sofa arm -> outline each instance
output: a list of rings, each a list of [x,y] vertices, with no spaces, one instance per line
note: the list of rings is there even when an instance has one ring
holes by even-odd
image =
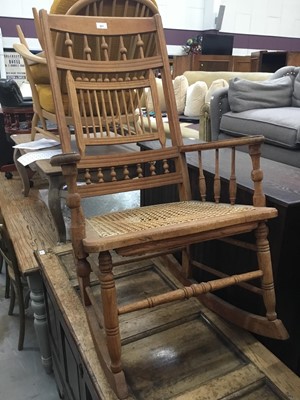
[[[228,99],[228,88],[221,88],[216,91],[211,98],[209,114],[210,114],[211,136],[211,141],[218,140],[218,137],[220,129],[220,124],[222,115],[230,110]]]
[[[275,79],[280,78],[286,76],[290,76],[295,77],[298,73],[300,69],[299,67],[291,66],[286,66],[282,67],[273,73],[273,74],[270,79]]]
[[[211,140],[210,135],[210,130],[209,111],[209,105],[208,103],[204,103],[200,110],[199,123],[199,138],[200,140],[209,141]]]

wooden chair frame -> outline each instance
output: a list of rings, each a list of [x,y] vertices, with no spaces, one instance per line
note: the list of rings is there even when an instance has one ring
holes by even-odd
[[[47,65],[43,52],[36,55],[31,52],[23,32],[21,26],[17,25],[17,31],[20,43],[14,44],[14,48],[23,58],[28,82],[29,81],[32,93],[34,112],[31,127],[31,139],[34,140],[36,133],[41,133],[55,140],[59,140],[59,136],[56,133],[56,129],[48,127],[49,123],[56,127],[57,122],[56,115],[44,109],[41,105],[36,83],[34,75],[32,71],[32,65]],[[131,16],[140,17],[152,15],[157,12],[156,5],[150,0],[115,0],[111,1],[105,0],[77,0],[74,4],[66,13],[68,15],[108,15]],[[39,41],[41,46],[44,50],[44,42],[39,21],[37,8],[33,8],[33,12],[36,29]],[[57,54],[62,45],[58,41],[55,45]],[[68,115],[68,122],[70,126],[73,123],[71,115]],[[116,48],[112,48],[112,52],[116,52]],[[53,40],[55,44],[55,35],[53,34]],[[62,86],[62,90],[67,91]]]
[[[288,335],[275,310],[275,295],[271,260],[266,221],[277,216],[277,209],[265,207],[265,199],[262,188],[263,173],[260,169],[260,147],[264,140],[260,136],[234,140],[184,145],[181,137],[166,47],[160,15],[139,18],[53,16],[42,10],[40,17],[55,104],[63,154],[52,158],[51,163],[62,167],[68,189],[67,203],[71,211],[71,234],[82,301],[85,308],[91,332],[99,359],[109,381],[119,398],[126,398],[128,394],[126,382],[121,362],[121,339],[119,327],[119,316],[131,312],[178,300],[201,296],[219,289],[254,279],[261,279],[261,288],[257,290],[262,296],[266,309],[266,316],[255,315],[219,301],[217,297],[209,297],[207,304],[229,320],[253,332],[284,340]],[[160,294],[126,305],[119,305],[113,272],[113,252],[127,258],[164,254],[164,258],[180,277],[186,286],[170,292]],[[197,284],[187,284],[193,266],[200,267],[190,256],[190,246],[203,241],[226,238],[253,231],[257,240],[252,249],[257,253],[258,267],[251,271],[221,278],[216,271],[217,279]],[[85,219],[81,204],[81,198],[125,191],[140,190],[177,184],[179,200],[171,203],[144,207]],[[253,205],[235,205],[237,188],[235,160],[236,146],[248,145],[253,168],[251,174],[254,188]],[[150,90],[156,115],[156,127],[147,133],[142,124],[138,127],[127,118],[127,129],[120,129],[117,122],[122,109],[125,115],[134,112],[142,117],[143,113],[150,114],[142,106],[142,97],[145,90]],[[221,188],[219,166],[220,151],[226,148],[231,149],[231,171],[229,187],[229,204],[220,203]],[[63,111],[60,82],[60,74],[65,74],[74,124],[77,148],[73,151],[66,117]],[[214,181],[214,202],[206,201],[207,192],[202,154],[212,150],[215,154],[216,171]],[[158,68],[161,73],[171,134],[171,144],[167,145],[160,113],[155,73]],[[192,199],[185,153],[198,152],[199,166],[199,200]],[[101,306],[94,297],[90,285],[91,266],[88,260],[89,253],[98,253],[99,269],[94,271],[99,278],[101,290]],[[149,140],[157,142],[157,149],[125,152],[124,146]],[[113,154],[88,155],[88,149],[93,146],[110,146],[114,148]],[[94,60],[89,43],[92,39],[99,42],[99,51],[104,54],[103,61]],[[67,48],[57,56],[51,37],[53,31],[60,35],[62,45]],[[75,56],[73,50],[78,36],[84,38],[85,48],[81,57]],[[112,38],[119,40],[119,56],[111,59],[108,55]],[[108,116],[105,107],[111,107],[111,97],[116,99],[119,111]],[[181,250],[181,264],[165,254]],[[144,48],[146,42],[154,45],[155,51],[149,54]],[[83,172],[85,185],[78,185],[78,177]]]

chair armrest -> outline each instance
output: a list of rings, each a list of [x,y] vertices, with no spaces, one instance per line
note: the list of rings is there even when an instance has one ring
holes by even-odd
[[[14,50],[18,53],[24,58],[29,61],[33,64],[35,63],[38,64],[47,64],[46,58],[41,55],[44,53],[40,53],[40,55],[33,54],[24,44],[19,43],[15,43],[14,45],[13,43]]]
[[[79,154],[75,152],[70,152],[72,153],[64,153],[52,156],[52,157],[50,160],[50,164],[53,166],[59,166],[77,164],[80,160],[81,158]]]
[[[210,110],[211,132],[211,140],[218,140],[220,130],[220,126],[221,118],[223,114],[230,111],[230,108],[228,100],[228,88],[221,88],[216,91],[211,98],[210,105]]]
[[[249,145],[249,146],[254,145],[262,145],[265,139],[263,135],[255,135],[253,136],[242,137],[238,138],[226,139],[202,143],[185,144],[182,146],[180,146],[180,152],[185,153],[196,151],[215,150],[213,149],[229,148],[242,146]]]

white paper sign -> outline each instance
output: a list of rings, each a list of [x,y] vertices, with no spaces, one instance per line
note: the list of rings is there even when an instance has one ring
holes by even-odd
[[[23,166],[26,166],[38,160],[46,159],[50,159],[52,156],[63,153],[62,152],[61,148],[56,150],[45,150],[39,151],[29,152],[19,157],[18,160]]]

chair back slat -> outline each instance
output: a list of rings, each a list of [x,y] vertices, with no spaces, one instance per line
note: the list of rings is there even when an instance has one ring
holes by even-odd
[[[219,150],[220,149],[216,149],[215,152],[215,166],[214,185],[214,199],[217,204],[220,200],[221,188],[220,173],[219,169],[220,169]]]
[[[199,175],[199,184],[200,198],[202,201],[206,201],[206,194],[207,190],[206,181],[204,173],[202,158],[202,153],[200,150],[198,153],[198,157]]]
[[[149,17],[124,17],[62,16],[48,15],[45,11],[41,11],[41,23],[45,34],[46,50],[57,113],[57,119],[63,152],[67,153],[74,149],[62,103],[63,84],[66,86],[74,127],[76,142],[75,150],[82,156],[78,166],[87,186],[78,186],[78,192],[83,196],[105,193],[111,191],[115,193],[121,189],[126,191],[160,186],[178,184],[182,199],[191,198],[185,156],[179,153],[178,147],[182,142],[169,63],[160,15]],[[97,159],[90,157],[89,148],[135,144],[144,141],[158,141],[160,149],[145,161],[142,154],[138,152],[137,160],[132,161],[129,154],[128,159],[123,155],[114,154],[109,160],[110,165],[106,165],[107,159],[103,158],[103,151],[99,150],[102,156]],[[156,76],[157,69],[161,73],[163,89],[166,100],[168,118],[170,122],[172,151],[177,151],[169,158],[164,153],[166,142],[163,119],[160,108]],[[54,31],[61,47],[53,46],[51,37]],[[152,105],[145,101],[145,94],[151,99]],[[145,127],[144,116],[148,118],[149,126]],[[109,46],[119,49],[111,54]],[[152,122],[151,112],[156,116]],[[76,49],[79,42],[81,51]],[[121,156],[122,164],[117,163]],[[88,161],[89,166],[84,167]]]
[[[231,150],[231,170],[229,182],[229,199],[231,204],[235,204],[236,200],[237,185],[236,180],[236,172],[235,168],[236,164],[236,150],[237,149],[233,148]]]

